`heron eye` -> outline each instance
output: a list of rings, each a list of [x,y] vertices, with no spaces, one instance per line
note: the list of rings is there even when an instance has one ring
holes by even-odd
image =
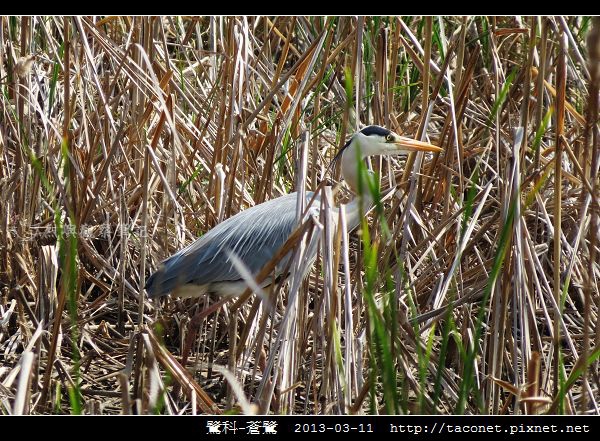
[[[386,137],[386,141],[389,142],[393,142],[394,140],[394,139],[393,135],[389,134]]]

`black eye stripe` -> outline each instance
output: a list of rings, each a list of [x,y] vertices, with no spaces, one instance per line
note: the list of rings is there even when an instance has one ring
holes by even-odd
[[[370,126],[364,127],[360,132],[366,136],[377,135],[384,137],[388,138],[387,137],[391,132],[388,130],[382,127],[376,125],[372,125]]]
[[[384,137],[388,142],[392,142],[395,139],[390,131],[380,126],[372,125],[363,128],[360,132],[366,136],[374,135],[378,135]],[[340,150],[339,150],[330,164],[328,168],[329,169],[341,158],[345,150],[348,148],[352,141],[353,137],[351,137]]]

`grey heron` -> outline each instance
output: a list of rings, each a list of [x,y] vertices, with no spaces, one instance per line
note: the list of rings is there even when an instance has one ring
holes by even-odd
[[[179,297],[197,297],[210,292],[225,295],[243,294],[246,284],[230,258],[233,252],[254,276],[269,262],[292,233],[297,225],[296,207],[297,193],[292,193],[257,205],[241,212],[222,222],[185,248],[163,261],[147,281],[145,287],[150,298],[156,298],[172,293]],[[359,180],[357,160],[376,155],[398,155],[416,151],[437,152],[443,150],[431,144],[400,136],[380,126],[370,125],[355,133],[335,157],[341,156],[341,166],[342,176],[353,191],[358,194]],[[362,215],[358,197],[346,205],[347,222],[350,230],[358,226]],[[371,207],[372,201],[367,191],[363,201],[363,207]],[[313,197],[313,192],[306,192],[307,204]],[[276,268],[276,273],[286,267],[282,261]],[[191,285],[194,289],[181,289]]]

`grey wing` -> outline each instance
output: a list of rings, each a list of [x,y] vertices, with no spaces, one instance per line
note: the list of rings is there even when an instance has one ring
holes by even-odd
[[[232,251],[255,276],[285,242],[296,227],[296,209],[297,193],[292,193],[255,206],[243,211],[221,223],[190,245],[164,261],[159,268],[148,280],[146,287],[150,297],[156,297],[167,294],[178,286],[186,284],[207,285],[218,282],[237,281],[242,278],[229,259],[227,250]],[[307,196],[307,203],[313,195],[309,192]]]

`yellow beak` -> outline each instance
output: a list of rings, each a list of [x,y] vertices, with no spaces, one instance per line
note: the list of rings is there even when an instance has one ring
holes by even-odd
[[[441,148],[426,142],[419,141],[409,138],[401,136],[398,136],[396,141],[392,142],[403,150],[411,152],[435,152],[437,153],[442,151],[443,149]]]

